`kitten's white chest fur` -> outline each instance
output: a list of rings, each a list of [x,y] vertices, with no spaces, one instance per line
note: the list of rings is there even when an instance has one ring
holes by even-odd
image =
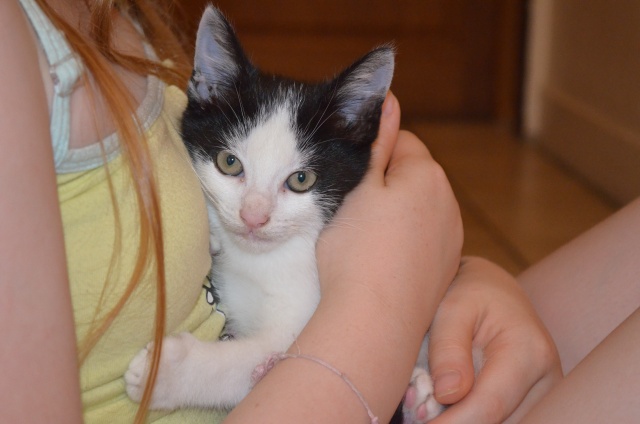
[[[307,237],[295,237],[268,251],[251,252],[237,246],[227,234],[212,234],[212,238],[220,237],[220,251],[216,253],[214,264],[214,279],[220,297],[223,301],[222,308],[228,318],[227,331],[234,336],[251,336],[263,331],[288,332],[280,336],[292,342],[315,309],[319,300],[319,292],[315,259],[315,242]]]

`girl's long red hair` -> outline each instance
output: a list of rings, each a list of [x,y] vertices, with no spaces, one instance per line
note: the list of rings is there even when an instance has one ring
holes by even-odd
[[[71,47],[81,58],[99,93],[106,102],[119,137],[121,151],[127,162],[135,187],[139,213],[140,229],[139,249],[133,272],[123,296],[112,310],[94,324],[86,339],[79,342],[79,359],[81,363],[109,327],[141,280],[150,264],[155,264],[157,292],[154,334],[154,346],[148,382],[134,423],[144,422],[149,406],[153,387],[157,374],[165,325],[166,306],[165,301],[166,284],[161,213],[157,186],[149,150],[135,115],[136,106],[125,85],[118,79],[111,65],[115,64],[141,75],[155,75],[166,82],[185,88],[190,72],[190,64],[178,34],[168,25],[172,20],[171,8],[176,7],[171,0],[84,0],[91,14],[90,36],[84,35],[63,19],[43,0],[36,0],[55,26],[64,32]],[[125,55],[112,46],[112,15],[114,7],[135,20],[142,30],[147,41],[155,50],[159,61]],[[111,187],[111,196],[116,217],[116,228],[119,232],[118,206]],[[161,63],[167,59],[171,59],[172,66],[166,66]],[[120,235],[116,234],[116,251]],[[115,251],[113,257],[114,262],[119,252]]]

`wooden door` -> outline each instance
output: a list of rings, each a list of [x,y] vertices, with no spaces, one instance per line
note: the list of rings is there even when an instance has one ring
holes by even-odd
[[[392,42],[397,46],[397,63],[392,89],[400,100],[405,118],[435,119],[477,119],[501,121],[511,125],[517,123],[519,114],[521,32],[524,13],[524,0],[217,0],[216,4],[233,23],[244,46],[254,63],[266,70],[308,80],[322,79],[331,76],[377,45]],[[194,0],[182,3],[191,26],[198,20],[206,0]]]

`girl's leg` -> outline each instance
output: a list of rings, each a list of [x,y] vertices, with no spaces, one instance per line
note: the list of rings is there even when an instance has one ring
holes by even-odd
[[[635,201],[522,274],[519,279],[529,294],[538,312],[549,329],[557,345],[566,377],[538,404],[532,409],[523,422],[528,423],[567,423],[636,422],[640,416],[640,402],[637,395],[640,391],[640,288],[640,201]]]
[[[529,294],[536,309],[548,328],[558,348],[564,372],[568,373],[640,306],[640,200],[636,200],[606,220],[521,274],[518,278]],[[635,339],[636,358],[640,358],[640,346]],[[640,340],[640,330],[630,336]]]
[[[564,380],[557,385],[531,410],[521,423],[637,423],[640,416],[640,400],[637,395],[640,391],[640,320],[640,309],[637,309],[582,361],[571,372]]]

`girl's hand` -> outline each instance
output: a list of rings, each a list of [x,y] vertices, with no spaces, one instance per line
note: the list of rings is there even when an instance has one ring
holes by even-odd
[[[406,325],[417,325],[426,330],[432,317],[419,312],[426,310],[434,310],[457,271],[462,243],[462,227],[458,205],[442,168],[435,162],[422,142],[414,134],[398,130],[400,117],[396,98],[390,93],[383,106],[383,115],[378,138],[373,146],[371,167],[364,180],[346,199],[329,228],[322,233],[317,248],[318,261],[323,297],[330,291],[363,290],[380,298],[389,308],[388,313],[398,314]]]
[[[429,350],[429,361],[432,375],[435,381],[435,395],[439,402],[453,405],[431,423],[433,424],[518,422],[531,406],[541,398],[562,376],[559,359],[553,341],[535,312],[526,295],[514,278],[496,265],[480,258],[464,258],[458,274],[438,310],[432,326]],[[475,380],[471,355],[472,347],[484,350],[484,365]]]

